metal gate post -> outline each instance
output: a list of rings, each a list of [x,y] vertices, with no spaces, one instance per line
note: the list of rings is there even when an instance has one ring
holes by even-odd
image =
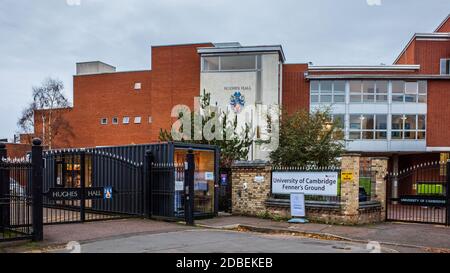
[[[144,177],[145,175],[144,181],[145,181],[143,190],[145,194],[143,199],[145,211],[147,218],[151,218],[153,214],[152,207],[152,196],[153,164],[154,159],[153,154],[151,150],[147,150],[145,153]]]
[[[194,183],[195,167],[195,163],[193,150],[194,149],[190,148],[186,156],[185,173],[185,220],[187,225],[194,225]]]
[[[6,168],[1,168],[0,171],[0,231],[9,226],[10,222],[10,206],[9,195],[10,187],[9,170]],[[7,159],[7,152],[5,143],[0,143],[0,160],[0,164],[4,164],[1,161],[3,158]]]
[[[446,225],[449,226],[450,226],[450,160],[448,160],[446,166]]]
[[[85,153],[83,150],[80,155],[80,186],[81,190],[80,211],[80,220],[82,223],[85,222],[85,213],[86,199],[85,192],[86,194],[86,189],[85,170]]]
[[[42,190],[43,180],[43,155],[42,153],[43,149],[41,145],[42,141],[36,137],[32,142],[32,156],[31,154],[32,162],[32,200],[33,224],[32,222],[33,230],[33,241],[43,241],[43,194]]]

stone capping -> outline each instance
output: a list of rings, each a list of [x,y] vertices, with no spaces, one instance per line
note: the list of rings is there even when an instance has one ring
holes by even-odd
[[[333,202],[313,201],[305,201],[305,206],[308,208],[312,208],[333,209],[340,209],[340,206],[341,207],[339,202]],[[270,198],[265,201],[265,205],[272,207],[282,207],[289,208],[290,206],[290,200],[286,199],[278,199]]]
[[[342,154],[341,158],[344,157],[361,157],[361,154],[357,153],[344,153],[346,154]]]
[[[232,167],[233,168],[263,168],[271,166],[270,162],[262,160],[255,160],[253,161],[237,161],[233,162]]]

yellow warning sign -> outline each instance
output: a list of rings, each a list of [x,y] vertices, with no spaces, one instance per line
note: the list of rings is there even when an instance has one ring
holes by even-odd
[[[341,174],[341,181],[344,182],[348,182],[353,181],[353,172],[349,171],[342,171]]]

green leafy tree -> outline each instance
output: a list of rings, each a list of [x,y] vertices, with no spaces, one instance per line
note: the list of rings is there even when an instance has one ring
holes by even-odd
[[[247,159],[253,140],[253,132],[250,125],[247,122],[242,128],[238,128],[238,123],[237,116],[231,119],[229,113],[222,111],[219,114],[218,111],[211,111],[211,95],[204,90],[203,93],[200,97],[200,111],[193,111],[190,115],[190,134],[184,135],[181,141],[189,143],[200,144],[215,145],[220,148],[220,167],[230,167],[233,162],[237,160],[243,160]],[[203,128],[209,124],[215,117],[220,122],[217,124],[212,126],[211,131],[214,135],[219,136],[210,140],[206,139],[203,133]],[[169,131],[160,129],[159,139],[162,141],[173,141],[173,136]],[[201,120],[201,126],[195,126],[195,121]],[[178,117],[179,119],[183,118],[183,113],[180,113]],[[180,127],[180,131],[185,132],[182,124]],[[195,139],[194,136],[201,136],[201,139]]]
[[[335,164],[337,158],[341,156],[344,150],[343,133],[341,127],[342,121],[338,120],[332,121],[329,109],[320,109],[311,113],[307,111],[301,111],[289,116],[285,115],[281,121],[280,128],[279,145],[277,149],[270,154],[271,161],[276,165],[304,167],[311,166],[326,167]]]

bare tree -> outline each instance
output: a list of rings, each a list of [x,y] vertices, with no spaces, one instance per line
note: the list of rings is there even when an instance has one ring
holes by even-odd
[[[35,121],[38,117],[42,122],[42,137],[44,145],[47,145],[51,150],[53,140],[60,130],[67,127],[67,123],[64,119],[63,114],[63,109],[70,107],[69,102],[63,93],[64,85],[59,79],[46,78],[43,82],[41,86],[31,88],[34,91],[32,92],[33,100],[23,111],[21,116],[18,121],[18,126],[23,133],[31,133],[36,125]],[[39,113],[39,117],[35,116]]]

